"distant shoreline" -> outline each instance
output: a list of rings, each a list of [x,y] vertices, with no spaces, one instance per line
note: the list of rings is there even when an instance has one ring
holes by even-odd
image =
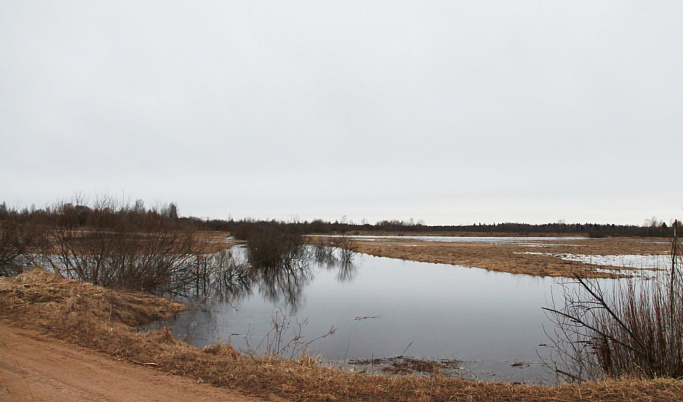
[[[413,234],[404,236],[395,234],[391,239],[354,239],[356,251],[375,256],[431,263],[437,263],[485,269],[493,271],[536,276],[569,277],[579,274],[584,277],[604,278],[630,277],[634,272],[634,268],[601,265],[578,261],[569,261],[559,257],[566,254],[592,256],[621,255],[652,255],[665,254],[670,251],[670,244],[660,239],[642,238],[605,238],[599,239],[576,236],[519,236],[523,237],[548,237],[548,240],[536,240],[523,244],[514,243],[498,244],[487,242],[426,241],[410,238]],[[570,244],[559,243],[550,237],[572,239]],[[492,238],[496,236],[466,236]],[[380,237],[376,232],[368,235]],[[512,237],[507,235],[500,238]]]

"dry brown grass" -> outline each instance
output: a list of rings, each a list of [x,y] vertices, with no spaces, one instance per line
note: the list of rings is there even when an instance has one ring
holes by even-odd
[[[62,322],[84,319],[91,319],[114,325],[132,326],[169,317],[186,309],[181,303],[138,292],[119,290],[113,290],[73,280],[67,280],[57,275],[48,273],[41,269],[34,269],[13,278],[0,278],[0,299],[5,317],[10,317],[15,324],[26,327],[49,329],[53,327],[58,328]]]
[[[198,245],[198,249],[203,253],[210,254],[216,253],[222,250],[228,249],[239,243],[243,243],[243,241],[229,239],[229,233],[217,231],[194,231],[191,232],[194,243]],[[177,235],[181,231],[170,231],[166,232],[140,232],[126,233],[125,235],[128,240],[141,244],[148,244],[150,238],[157,236],[170,237]],[[88,227],[73,233],[74,248],[80,253],[91,254],[92,252],[88,248],[88,241],[92,234],[88,232]],[[60,250],[53,242],[31,246],[27,251],[35,253],[58,253]]]
[[[243,243],[243,241],[234,240],[228,239],[229,235],[227,232],[207,231],[199,231],[195,234],[196,240],[204,244],[204,252],[208,254],[216,253],[226,249],[228,249],[239,243]]]
[[[200,381],[272,399],[301,400],[513,400],[552,400],[556,401],[591,400],[619,401],[628,400],[683,400],[683,383],[669,379],[645,381],[610,381],[580,385],[564,385],[556,387],[473,382],[437,374],[425,377],[392,377],[351,373],[323,366],[309,357],[293,360],[249,357],[238,353],[229,345],[221,345],[201,350],[175,340],[169,330],[154,331],[146,334],[136,332],[133,326],[176,313],[184,308],[178,303],[139,293],[114,291],[57,277],[40,270],[34,270],[13,278],[0,278],[0,315],[3,325],[12,325],[41,330],[53,336],[126,360],[176,374],[185,375]]]
[[[552,240],[535,242],[533,246],[514,244],[502,244],[424,241],[409,239],[377,240],[356,240],[357,251],[376,256],[424,262],[457,265],[480,268],[494,271],[539,276],[572,277],[575,272],[585,277],[614,277],[627,276],[630,270],[571,261],[566,261],[551,255],[527,254],[531,252],[536,253],[602,255],[644,254],[667,254],[670,250],[670,243],[643,239],[609,239],[573,239],[569,241]],[[608,268],[612,268],[614,272],[603,272]]]

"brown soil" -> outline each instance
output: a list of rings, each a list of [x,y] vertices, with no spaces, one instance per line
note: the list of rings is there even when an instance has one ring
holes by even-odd
[[[538,276],[571,277],[575,273],[588,277],[616,277],[629,275],[629,269],[596,265],[582,262],[566,261],[554,255],[528,254],[532,253],[604,255],[616,255],[639,254],[644,255],[667,254],[672,246],[664,240],[634,239],[636,238],[574,239],[569,240],[550,240],[534,241],[531,245],[424,241],[409,239],[356,240],[357,251],[376,256],[424,262],[457,265],[480,268],[495,271]],[[603,272],[606,268],[612,272]]]
[[[0,400],[15,401],[90,401],[94,400],[113,401],[243,401],[257,400],[230,390],[217,388],[207,384],[201,384],[191,379],[156,371],[146,367],[115,360],[109,356],[44,336],[35,331],[14,328],[3,323],[0,327]]]

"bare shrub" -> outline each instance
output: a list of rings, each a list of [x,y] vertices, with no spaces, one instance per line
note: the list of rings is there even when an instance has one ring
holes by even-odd
[[[295,261],[304,257],[304,238],[300,231],[291,225],[277,224],[253,226],[246,234],[249,261],[255,268],[284,267],[291,266]]]
[[[38,247],[43,239],[43,234],[40,226],[29,220],[21,219],[16,215],[4,217],[0,221],[0,276],[13,276],[22,273],[30,264],[33,259],[31,252],[34,248]]]
[[[576,287],[564,287],[564,306],[545,308],[557,326],[553,339],[555,350],[555,358],[551,363],[552,368],[565,380],[574,381],[599,380],[609,377],[657,378],[662,377],[683,378],[683,280],[681,270],[680,244],[674,234],[671,267],[652,278],[619,279],[610,290],[596,280],[588,280],[576,275]]]
[[[14,220],[4,220],[0,222],[0,276],[14,276],[24,271],[14,261],[26,251],[25,238],[23,235],[21,226]]]
[[[153,210],[146,214],[143,227],[132,218],[136,214],[130,214],[131,209],[110,198],[104,198],[97,201],[92,209],[78,200],[74,203],[61,203],[54,206],[54,216],[48,230],[49,241],[43,251],[46,263],[57,273],[63,276],[107,287],[140,290],[156,293],[183,293],[189,284],[195,284],[206,274],[201,269],[197,256],[202,254],[205,246],[192,227],[179,228],[172,226],[171,217],[158,214]]]
[[[306,356],[308,346],[317,341],[332,335],[336,332],[334,325],[325,333],[308,340],[302,332],[308,323],[307,319],[292,322],[288,315],[276,309],[271,316],[271,329],[263,338],[256,347],[252,348],[249,344],[249,338],[246,339],[250,355],[255,357],[261,355],[284,359],[292,359],[296,357],[302,357]]]

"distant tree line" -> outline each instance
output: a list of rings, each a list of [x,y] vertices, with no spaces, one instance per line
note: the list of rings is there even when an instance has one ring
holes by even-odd
[[[240,220],[215,220],[196,221],[203,229],[232,232],[238,239],[246,239],[245,235],[251,228],[286,225],[303,234],[342,234],[375,233],[389,232],[399,234],[410,234],[429,233],[445,235],[459,235],[470,233],[486,235],[499,234],[532,235],[554,234],[581,235],[598,238],[603,237],[671,237],[672,229],[664,222],[659,222],[654,218],[642,226],[632,225],[598,224],[594,223],[570,224],[560,222],[543,224],[505,223],[461,225],[426,225],[421,222],[416,223],[412,221],[386,220],[380,221],[373,225],[367,223],[357,224],[337,221],[331,222],[318,219],[311,221],[293,221],[289,222],[272,220],[268,221],[248,219]]]
[[[141,231],[154,231],[180,229],[188,226],[196,226],[193,219],[179,219],[176,203],[172,203],[159,207],[145,208],[143,200],[138,200],[133,204],[122,204],[109,198],[95,201],[91,206],[80,198],[76,198],[72,201],[59,202],[38,210],[35,206],[18,209],[8,207],[4,201],[0,206],[0,222],[15,222],[25,225],[31,225],[36,227],[61,226],[93,227],[115,229],[124,227],[129,228],[134,228]]]

